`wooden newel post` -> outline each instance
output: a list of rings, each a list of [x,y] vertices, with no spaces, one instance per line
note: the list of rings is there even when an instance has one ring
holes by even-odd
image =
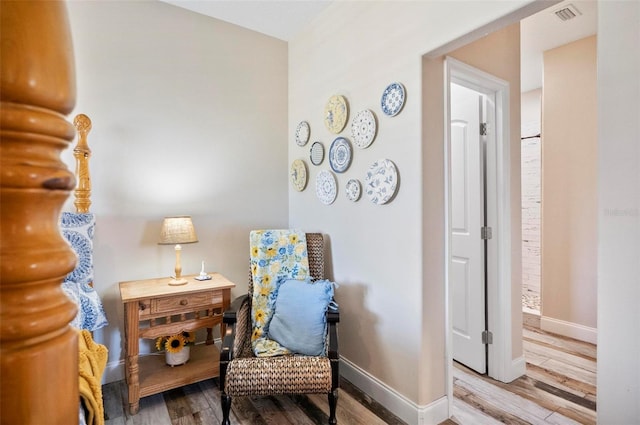
[[[63,2],[1,1],[0,6],[1,51],[0,94],[0,411],[0,423],[5,424],[72,424],[78,422],[78,348],[77,333],[68,325],[76,313],[76,307],[63,293],[60,282],[75,266],[76,256],[60,234],[58,223],[61,208],[74,186],[74,177],[60,159],[60,154],[74,137],[74,127],[64,118],[75,106],[75,76],[72,45],[66,7]]]

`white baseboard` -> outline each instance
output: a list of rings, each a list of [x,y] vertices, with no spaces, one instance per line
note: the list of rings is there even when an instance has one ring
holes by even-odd
[[[576,339],[594,344],[597,344],[597,329],[574,323],[543,316],[541,318],[540,327],[542,330],[554,333]]]
[[[509,370],[507,372],[507,382],[511,382],[520,377],[526,375],[526,360],[524,356],[520,356],[519,358],[512,360]]]
[[[115,361],[107,363],[102,379],[102,385],[109,383],[118,381],[124,379],[124,360],[118,360],[120,361]]]
[[[405,422],[410,425],[436,425],[448,419],[448,402],[446,396],[439,399],[427,405],[421,406],[418,405],[343,357],[341,357],[340,370],[341,375],[386,408],[392,413]]]

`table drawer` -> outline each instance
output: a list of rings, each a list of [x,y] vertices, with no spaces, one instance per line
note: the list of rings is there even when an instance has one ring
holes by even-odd
[[[149,299],[146,299],[138,301],[138,307],[139,317],[145,317],[151,314],[151,300]]]
[[[154,314],[195,308],[200,307],[208,307],[212,305],[221,304],[223,300],[222,291],[210,291],[195,294],[175,296],[168,298],[159,298],[151,300],[151,312]]]

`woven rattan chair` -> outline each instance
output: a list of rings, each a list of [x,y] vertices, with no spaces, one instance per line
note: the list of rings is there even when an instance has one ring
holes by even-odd
[[[252,325],[250,312],[253,288],[252,277],[249,272],[249,293],[233,301],[229,310],[224,312],[223,321],[227,326],[220,357],[220,385],[223,416],[222,425],[230,425],[229,417],[233,396],[258,396],[282,394],[312,394],[323,393],[327,394],[330,408],[329,424],[336,424],[336,410],[339,382],[339,366],[337,328],[339,311],[327,311],[328,347],[326,356],[298,356],[256,357],[252,351],[251,342]],[[318,233],[306,233],[307,249],[311,276],[315,279],[324,279],[323,236]]]

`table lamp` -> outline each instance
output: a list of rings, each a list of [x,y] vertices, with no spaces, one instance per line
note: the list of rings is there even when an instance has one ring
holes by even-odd
[[[176,259],[175,270],[175,275],[169,283],[169,285],[183,285],[189,281],[181,277],[182,270],[180,258],[181,252],[181,244],[194,243],[198,241],[192,221],[190,216],[177,216],[175,217],[165,217],[162,224],[159,244],[175,244]]]

